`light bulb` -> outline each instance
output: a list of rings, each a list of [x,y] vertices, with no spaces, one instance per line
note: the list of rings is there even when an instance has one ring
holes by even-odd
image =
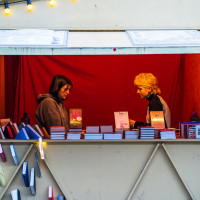
[[[32,11],[33,7],[31,3],[31,0],[27,0],[27,9],[28,11]]]
[[[30,11],[32,11],[33,7],[32,4],[28,4],[27,6],[27,10]]]
[[[10,15],[11,11],[8,5],[8,3],[5,3],[5,7],[4,11],[5,15]]]
[[[49,0],[49,4],[51,7],[55,6],[55,0]]]

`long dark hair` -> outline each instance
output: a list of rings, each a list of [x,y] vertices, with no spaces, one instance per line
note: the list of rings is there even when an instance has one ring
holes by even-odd
[[[55,99],[59,102],[60,100],[58,96],[58,93],[61,88],[66,85],[68,85],[72,86],[72,83],[69,78],[66,77],[62,75],[55,75],[53,79],[49,89],[49,93],[52,94]]]

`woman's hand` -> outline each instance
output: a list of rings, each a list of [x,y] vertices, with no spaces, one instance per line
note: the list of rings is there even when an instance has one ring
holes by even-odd
[[[135,120],[129,119],[129,123],[131,127],[132,125],[134,128]]]

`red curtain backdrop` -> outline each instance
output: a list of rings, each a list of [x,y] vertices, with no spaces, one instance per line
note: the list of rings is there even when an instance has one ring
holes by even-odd
[[[145,121],[147,107],[148,103],[146,99],[141,99],[136,92],[136,88],[133,83],[135,77],[138,73],[145,72],[153,73],[158,79],[159,86],[161,90],[161,95],[169,105],[172,116],[172,126],[178,128],[178,124],[182,110],[182,106],[187,106],[184,101],[179,102],[180,97],[184,95],[182,91],[184,81],[187,81],[187,75],[183,76],[187,67],[192,61],[189,56],[177,55],[116,55],[66,56],[5,56],[6,70],[6,116],[13,118],[19,124],[24,112],[29,113],[32,126],[35,122],[35,113],[37,106],[37,98],[39,94],[47,93],[54,75],[59,74],[64,75],[70,78],[73,84],[73,88],[68,98],[65,102],[66,108],[82,108],[83,112],[83,129],[87,125],[106,125],[110,124],[114,125],[114,111],[129,111],[129,118],[139,121]],[[193,108],[188,108],[188,113],[192,112]],[[194,88],[190,88],[190,92],[193,92]],[[193,99],[187,99],[187,101],[193,101]],[[196,69],[197,62],[193,67]],[[185,119],[183,115],[181,120]],[[181,96],[178,96],[179,92]]]

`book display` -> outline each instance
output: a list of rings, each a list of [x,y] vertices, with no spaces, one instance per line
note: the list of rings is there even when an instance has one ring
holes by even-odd
[[[138,139],[138,130],[137,129],[135,130],[129,130],[125,131],[125,139]]]
[[[154,139],[154,127],[141,127],[139,128],[140,134],[140,139]]]
[[[99,128],[101,127],[97,126],[86,126],[86,133],[84,135],[84,139],[87,140],[102,140],[103,138],[103,134],[98,131],[100,131]]]
[[[150,111],[151,126],[155,128],[156,129],[164,129],[165,127],[164,116],[163,111]]]
[[[128,112],[126,111],[124,112],[114,112],[115,123],[116,129],[129,129],[129,119]]]
[[[182,138],[196,138],[196,135],[198,139],[199,138],[198,136],[198,132],[195,131],[198,131],[198,128],[195,127],[200,125],[200,123],[198,122],[180,122],[179,126],[180,132],[181,139]]]
[[[50,139],[63,139],[61,140],[65,139],[65,127],[63,126],[54,126],[50,127]]]
[[[82,109],[69,109],[69,127],[70,129],[74,129],[79,128],[77,129],[82,129]]]

